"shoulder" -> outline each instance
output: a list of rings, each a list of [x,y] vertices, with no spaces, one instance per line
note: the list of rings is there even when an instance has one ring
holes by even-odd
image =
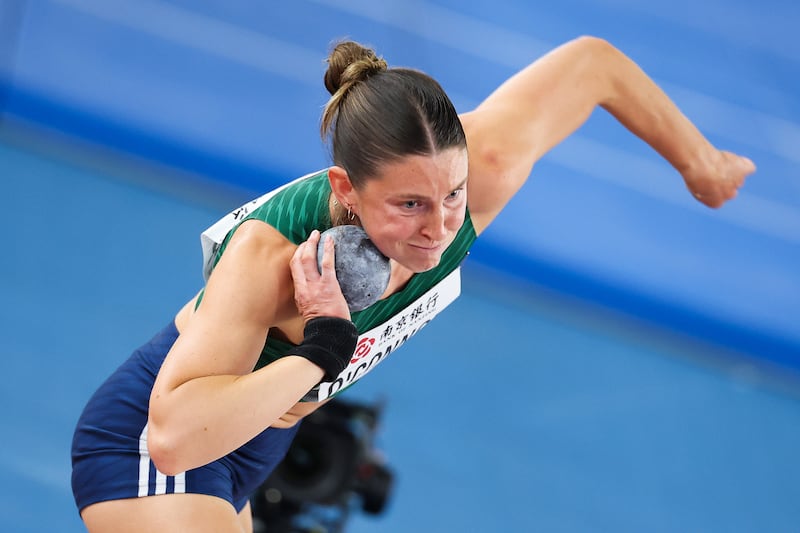
[[[330,226],[330,214],[328,204],[330,193],[330,187],[326,169],[299,178],[273,191],[269,196],[248,218],[261,220],[272,226],[293,243],[298,244],[306,240],[313,229],[323,230]]]
[[[533,162],[527,158],[518,156],[518,149],[508,145],[514,143],[515,139],[509,139],[497,134],[498,128],[504,126],[496,122],[496,114],[491,110],[480,109],[460,115],[466,136],[469,157],[468,196],[468,205],[476,235],[481,234],[495,218],[513,195],[518,191],[531,171]]]
[[[248,266],[251,261],[261,265],[265,262],[272,264],[281,262],[280,258],[286,255],[290,257],[297,245],[290,241],[279,231],[269,224],[257,219],[250,219],[241,223],[231,238],[217,268],[221,267],[225,264],[235,262],[239,268]],[[288,270],[288,258],[285,266]]]
[[[297,246],[269,224],[256,220],[247,220],[241,224],[229,242],[207,283],[204,305],[208,304],[215,295],[221,308],[247,308],[257,316],[267,317],[272,324],[289,313],[296,312],[293,303],[292,279],[289,266],[289,262]]]

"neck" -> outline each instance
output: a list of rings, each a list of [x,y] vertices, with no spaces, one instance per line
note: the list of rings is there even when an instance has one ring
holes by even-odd
[[[404,267],[394,260],[390,260],[391,273],[389,283],[385,292],[380,299],[384,299],[404,289],[406,285],[414,275],[412,271]]]

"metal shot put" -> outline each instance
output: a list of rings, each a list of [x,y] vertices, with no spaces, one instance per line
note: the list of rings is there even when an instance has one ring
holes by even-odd
[[[321,270],[325,238],[333,238],[335,245],[335,266],[336,276],[350,311],[354,312],[362,310],[376,302],[385,291],[388,285],[391,271],[389,261],[375,246],[361,227],[353,225],[334,226],[323,232],[320,237],[317,254],[318,266]]]

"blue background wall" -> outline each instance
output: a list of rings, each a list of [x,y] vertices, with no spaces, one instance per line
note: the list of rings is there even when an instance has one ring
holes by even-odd
[[[305,1],[279,7],[259,2],[75,0],[6,1],[3,5],[5,52],[4,115],[62,130],[74,135],[258,192],[328,163],[317,136],[318,116],[327,95],[320,81],[328,44],[343,35],[374,44],[393,64],[419,67],[440,79],[461,110],[469,110],[510,74],[559,43],[584,33],[605,37],[636,59],[674,98],[715,144],[751,155],[760,168],[736,202],[718,213],[705,209],[686,194],[678,174],[601,111],[582,131],[541,161],[532,180],[481,243],[479,259],[524,277],[614,305],[763,357],[798,365],[800,300],[800,228],[798,59],[800,51],[793,32],[800,8],[788,1],[771,0],[767,3],[691,2],[576,1],[529,4],[522,2],[345,2]]]
[[[7,381],[2,388],[10,437],[2,474],[9,490],[2,513],[10,531],[79,530],[66,487],[68,437],[81,406],[99,381],[201,284],[197,234],[227,209],[259,191],[328,163],[317,136],[318,114],[327,97],[321,81],[329,41],[345,35],[375,45],[391,64],[419,67],[440,79],[461,111],[473,107],[503,79],[559,43],[584,33],[605,37],[640,63],[717,145],[745,153],[760,166],[736,201],[716,212],[695,204],[672,169],[601,111],[539,164],[528,184],[476,247],[468,266],[468,291],[444,325],[420,335],[415,346],[356,392],[366,397],[387,394],[386,451],[404,476],[396,505],[381,530],[523,530],[533,524],[544,530],[742,530],[789,530],[796,523],[798,415],[795,387],[772,378],[791,376],[800,364],[800,155],[800,46],[795,36],[800,10],[793,2],[573,1],[541,3],[303,1],[280,7],[255,2],[74,0],[4,1],[0,4],[0,109],[4,142],[0,166],[3,226],[13,225],[1,282],[8,297],[2,320]],[[516,347],[521,330],[536,337],[489,369],[478,366],[497,335]],[[428,412],[445,395],[480,389],[488,395],[466,396],[455,410]],[[431,361],[428,379],[411,376],[417,358]],[[452,330],[490,332],[480,338],[452,338]],[[47,518],[36,504],[59,510]],[[413,379],[419,384],[413,391],[398,385]],[[59,204],[60,217],[43,216]]]

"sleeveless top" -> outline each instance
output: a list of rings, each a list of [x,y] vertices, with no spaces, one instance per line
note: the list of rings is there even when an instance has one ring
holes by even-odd
[[[361,311],[352,312],[351,319],[359,331],[359,342],[350,364],[335,381],[318,385],[302,400],[307,401],[319,401],[337,394],[359,379],[426,324],[460,294],[459,267],[476,237],[468,210],[464,222],[451,245],[445,250],[438,265],[425,272],[414,274],[403,289]],[[230,239],[240,224],[247,220],[257,219],[269,224],[295,245],[306,241],[314,228],[322,232],[332,226],[329,209],[330,185],[326,169],[297,179],[233,211],[208,229],[201,237],[204,254],[204,274],[206,279],[223,254]],[[255,369],[263,367],[288,353],[293,344],[268,337]],[[197,305],[203,297],[201,292]]]

